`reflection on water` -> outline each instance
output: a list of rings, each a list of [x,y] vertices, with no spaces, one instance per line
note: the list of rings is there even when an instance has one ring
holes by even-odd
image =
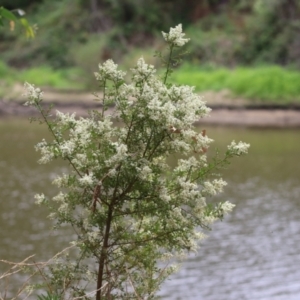
[[[298,159],[300,148],[299,132],[295,130],[253,130],[226,128],[208,128],[207,133],[218,141],[217,147],[222,150],[232,139],[245,141],[251,143],[250,155],[235,160],[223,176],[229,183],[225,193],[220,197],[236,204],[234,212],[223,221],[216,223],[197,254],[193,255],[182,265],[182,269],[164,284],[160,293],[164,299],[201,299],[205,300],[270,299],[300,299],[300,268],[300,230],[299,205],[300,186],[299,182],[300,166]],[[31,124],[26,120],[2,120],[0,126],[0,259],[19,261],[32,254],[36,254],[36,260],[48,258],[68,244],[68,232],[49,232],[50,223],[45,209],[34,205],[33,195],[38,192],[55,193],[51,184],[54,174],[67,166],[41,166],[37,164],[38,154],[34,152],[33,145],[48,133],[36,124]],[[0,274],[5,268],[0,263]]]

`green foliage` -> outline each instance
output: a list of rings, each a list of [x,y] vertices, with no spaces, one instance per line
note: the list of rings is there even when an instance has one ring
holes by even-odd
[[[0,25],[4,26],[3,25],[2,19],[6,19],[10,21],[16,21],[14,22],[18,21],[17,17],[11,12],[3,7],[0,7]]]
[[[234,95],[244,97],[248,99],[253,99],[264,102],[288,104],[287,103],[300,103],[300,72],[292,69],[287,69],[277,66],[264,66],[252,68],[241,67],[230,70],[225,68],[208,68],[206,69],[189,65],[185,65],[176,72],[173,77],[174,81],[180,84],[190,84],[196,87],[196,91],[204,91],[211,90],[218,91],[226,89],[230,90]]]
[[[149,33],[153,34],[161,24],[161,19],[167,15],[162,8],[163,5],[157,1],[124,0],[105,0],[106,5],[107,9],[110,13],[111,17],[122,32],[122,35],[127,38],[136,38],[135,36],[142,34]],[[170,21],[166,19],[165,22],[169,25]],[[142,39],[139,40],[142,42]],[[139,24],[139,26],[135,25]]]
[[[111,20],[118,28],[122,35],[132,43],[138,46],[145,44],[145,37],[156,35],[157,31],[162,29],[161,26],[163,19],[163,25],[166,29],[179,22],[185,25],[192,23],[204,14],[205,15],[213,12],[223,5],[219,1],[209,0],[199,0],[201,1],[188,0],[184,1],[180,0],[155,0],[151,1],[139,0],[104,0],[102,6],[98,5],[106,12],[106,16],[109,16]],[[231,1],[225,1],[229,3]]]
[[[15,71],[2,61],[0,59],[0,77],[3,81],[4,77],[7,81],[8,78],[11,78],[16,75],[16,71]]]
[[[15,1],[9,0],[1,0],[1,4],[5,7],[9,9],[16,9],[14,8],[19,7],[23,9],[24,9],[31,6],[39,3],[43,1],[44,0],[13,0]]]
[[[80,87],[96,87],[88,75],[95,70],[95,66],[110,57],[127,68],[141,51],[151,63],[156,63],[150,54],[153,48],[161,48],[161,43],[157,42],[155,30],[161,26],[162,19],[166,27],[179,20],[189,24],[187,32],[191,39],[187,49],[191,53],[187,58],[191,64],[219,66],[220,70],[201,75],[202,70],[192,71],[191,75],[198,91],[211,89],[215,90],[230,89],[234,94],[248,98],[286,103],[298,101],[297,74],[290,70],[278,70],[274,67],[263,67],[267,63],[271,65],[277,64],[299,68],[300,64],[300,27],[299,4],[297,0],[256,1],[203,1],[151,1],[124,0],[102,1],[63,0],[23,1],[24,5],[28,5],[30,24],[38,23],[39,33],[33,42],[28,42],[23,36],[17,36],[0,27],[0,35],[3,40],[0,45],[1,59],[11,66],[21,69],[20,75],[7,72],[4,81],[23,80],[29,74],[30,81],[42,86],[49,86],[61,88],[69,88],[68,81],[79,77],[77,71],[72,75],[69,69],[77,68],[81,69]],[[188,81],[188,75],[181,70],[175,79],[180,83]],[[233,73],[222,69],[222,67],[234,68]],[[254,66],[254,68],[236,68],[240,65],[245,66]],[[53,69],[68,69],[64,71],[53,72]],[[23,71],[32,67],[34,71]],[[46,74],[41,77],[41,70]],[[255,66],[262,64],[260,69]],[[252,84],[246,84],[250,79]]]
[[[24,5],[30,13],[28,19],[31,24],[38,24],[39,33],[33,43],[28,43],[24,38],[12,36],[10,32],[0,29],[0,34],[3,40],[0,49],[3,59],[11,65],[20,68],[47,64],[55,68],[79,66],[88,72],[92,69],[92,58],[85,56],[90,54],[98,63],[108,58],[107,54],[121,63],[122,57],[129,54],[128,50],[134,47],[149,49],[157,38],[156,31],[161,28],[161,19],[167,28],[178,22],[188,25],[188,33],[193,39],[188,49],[192,54],[189,58],[190,62],[198,61],[202,64],[214,64],[222,66],[233,67],[239,64],[248,65],[263,63],[300,66],[299,34],[300,30],[299,0],[254,1],[238,0],[215,1],[211,0],[189,1],[171,0],[162,1],[118,0],[92,0],[88,1],[78,0],[57,0],[31,1],[23,0]]]
[[[117,50],[113,50],[114,46],[115,46],[113,40],[114,31],[111,32],[100,36],[96,34],[90,35],[87,40],[83,43],[78,43],[71,49],[69,51],[71,59],[72,59],[77,67],[81,70],[84,75],[82,78],[82,83],[87,87],[95,87],[95,81],[89,75],[97,70],[97,65],[101,62],[105,60],[109,57],[118,60],[122,56],[125,51],[122,47],[116,46]]]
[[[37,299],[40,300],[60,300],[60,297],[55,295],[53,295],[50,293],[48,291],[46,295],[39,295]]]
[[[23,82],[28,80],[42,87],[50,87],[58,89],[84,89],[84,82],[82,82],[82,72],[77,69],[73,68],[66,69],[60,70],[54,70],[48,66],[41,66],[37,68],[33,68],[19,72],[17,77],[19,82]]]
[[[27,69],[20,71],[16,69],[10,67],[2,61],[0,61],[0,79],[1,84],[8,85],[16,84],[17,83],[22,84],[24,81],[29,80],[34,83],[42,87],[48,87],[58,89],[64,89],[81,90],[85,88],[84,80],[83,82],[82,78],[84,76],[82,71],[76,68],[72,68],[59,70],[55,70],[48,66],[40,66],[35,68]]]
[[[300,53],[299,49],[300,29],[300,24],[299,20],[300,14],[300,4],[298,0],[283,0],[271,1],[255,0],[253,6],[253,13],[248,19],[245,34],[245,41],[240,53],[240,57],[243,62],[250,63],[256,62],[271,63],[278,63],[283,65],[294,64],[299,68],[300,66]]]
[[[86,11],[82,10],[79,4],[79,0],[72,1],[70,0],[61,1],[56,0],[52,1],[43,1],[29,17],[30,22],[38,24],[39,29],[39,33],[36,37],[34,43],[29,43],[25,40],[20,38],[14,43],[15,45],[7,51],[5,58],[9,63],[17,67],[22,66],[28,66],[44,64],[46,63],[54,68],[68,67],[74,65],[69,53],[72,45],[85,38],[87,25],[85,25]]]
[[[191,38],[191,42],[188,47],[188,51],[190,52],[189,61],[205,64],[211,63],[215,65],[233,67],[237,62],[237,54],[241,47],[241,44],[243,40],[243,36],[241,32],[237,31],[234,22],[235,21],[234,16],[208,16],[192,26],[188,27],[187,33]]]
[[[4,26],[4,24],[3,20],[5,19],[9,21],[10,23],[10,30],[13,31],[15,26],[15,23],[18,23],[22,25],[25,31],[25,34],[27,38],[34,38],[35,36],[35,29],[28,23],[27,19],[26,19],[22,17],[18,18],[12,11],[10,11],[3,7],[0,7],[0,26]],[[17,10],[14,10],[17,14],[21,16],[25,14],[25,12],[19,9],[15,9]]]

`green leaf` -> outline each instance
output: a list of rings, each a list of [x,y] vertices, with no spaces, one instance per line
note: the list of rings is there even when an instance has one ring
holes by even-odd
[[[18,21],[17,17],[11,12],[3,7],[1,7],[0,10],[0,16],[1,16],[9,20],[14,21]]]
[[[29,25],[28,21],[24,18],[20,18],[19,20],[21,24],[22,24],[25,29],[25,31],[26,37],[30,38],[34,38],[35,36],[35,34],[33,28]]]

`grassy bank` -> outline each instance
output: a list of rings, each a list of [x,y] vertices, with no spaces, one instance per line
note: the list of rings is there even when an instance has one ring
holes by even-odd
[[[196,66],[184,65],[178,71],[174,72],[173,77],[174,81],[179,84],[187,84],[195,86],[196,90],[200,92],[210,90],[214,91],[229,90],[233,95],[259,102],[268,103],[291,104],[296,103],[300,103],[300,72],[293,70],[277,66],[244,67],[240,67],[232,70],[223,68],[202,69]]]
[[[41,87],[49,87],[57,89],[66,90],[72,89],[73,90],[81,90],[86,88],[80,79],[82,75],[79,69],[75,68],[64,69],[60,70],[55,70],[50,67],[46,65],[23,70],[19,70],[11,68],[4,63],[0,61],[0,91],[2,89],[2,95],[3,93],[3,86],[8,87],[16,83],[23,83],[26,81],[34,84]]]
[[[203,68],[193,65],[183,65],[172,74],[172,81],[178,84],[194,85],[197,92],[216,91],[216,92],[226,90],[230,92],[233,98],[238,97],[246,99],[256,103],[289,105],[290,104],[300,104],[300,72],[276,66],[246,67],[240,67],[232,70],[224,68]],[[86,77],[78,68],[55,70],[46,66],[20,71],[10,68],[3,63],[0,63],[0,96],[2,97],[9,93],[12,86],[16,83],[22,84],[27,81],[41,87],[45,87],[62,90],[90,90],[88,87]],[[91,82],[94,80],[93,74],[90,74]]]

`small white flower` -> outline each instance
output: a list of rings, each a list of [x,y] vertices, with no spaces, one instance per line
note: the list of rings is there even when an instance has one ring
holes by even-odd
[[[238,155],[247,154],[248,152],[248,150],[250,146],[251,145],[240,141],[237,145],[234,139],[228,147],[228,150],[234,154],[240,156]]]
[[[133,79],[134,82],[138,82],[144,80],[145,78],[149,79],[150,77],[150,76],[154,75],[156,71],[153,65],[150,65],[146,63],[143,57],[142,57],[138,59],[136,67],[131,69],[132,73],[134,74]]]
[[[107,79],[109,79],[115,81],[119,81],[123,80],[123,79],[126,74],[126,72],[121,71],[117,69],[118,67],[119,66],[112,61],[114,60],[108,59],[103,65],[99,64],[99,73],[95,72],[94,75],[95,73],[96,80],[100,81],[104,81]]]
[[[204,194],[212,196],[217,195],[215,194],[220,193],[223,191],[223,187],[227,185],[227,184],[224,180],[220,179],[216,179],[211,182],[208,181],[204,182],[202,192]]]
[[[59,188],[66,187],[68,183],[69,176],[65,174],[62,176],[58,176],[53,180],[52,184],[56,185]]]
[[[146,166],[142,167],[139,171],[139,177],[144,180],[149,179],[147,180],[152,181],[153,177],[152,171],[150,167],[149,166]]]
[[[221,204],[222,211],[223,209],[224,214],[231,212],[232,210],[235,206],[235,205],[227,201]]]
[[[126,145],[122,143],[115,142],[111,144],[115,147],[116,153],[117,154],[115,154],[107,160],[104,162],[108,165],[107,166],[118,163],[126,158],[128,154],[127,151],[127,147]]]
[[[62,214],[68,214],[70,211],[70,207],[68,203],[67,202],[63,202],[65,203],[62,203],[58,209],[58,212]]]
[[[75,146],[74,140],[68,140],[63,143],[59,145],[59,148],[63,157],[71,156],[75,150],[76,148],[76,144]]]
[[[193,156],[192,156],[187,159],[179,159],[178,162],[178,166],[173,170],[176,172],[187,172],[192,168],[197,168],[198,164],[198,163],[197,159]]]
[[[82,177],[79,179],[79,181],[83,186],[89,186],[93,185],[94,181],[93,174],[92,172],[88,175],[89,174],[86,174]]]
[[[57,214],[53,212],[49,214],[48,217],[50,220],[55,220],[57,218]]]
[[[24,96],[29,100],[23,105],[28,106],[29,106],[37,104],[37,103],[42,101],[42,96],[43,92],[38,88],[34,88],[36,87],[32,84],[27,83],[29,82],[25,82],[24,87],[26,91],[25,92],[23,95]]]
[[[46,198],[44,194],[37,194],[33,197],[37,200],[36,201],[35,203],[39,205],[45,202],[46,200]]]
[[[94,120],[84,118],[80,118],[80,119],[76,121],[74,128],[71,130],[70,134],[78,144],[84,147],[89,144],[89,143],[91,139],[91,134],[93,130],[93,128],[97,125],[92,121]]]
[[[84,168],[88,163],[88,158],[86,154],[84,153],[77,153],[73,159],[72,158],[72,163],[73,163],[80,168]]]
[[[175,27],[170,29],[169,33],[162,32],[162,34],[164,38],[167,42],[175,45],[176,46],[180,47],[186,44],[190,39],[186,38],[182,38],[186,35],[182,32],[182,24],[180,24]]]
[[[61,192],[58,193],[60,194],[58,194],[52,198],[54,200],[52,201],[59,202],[63,202],[61,203],[65,202],[66,198],[67,195]]]
[[[41,164],[45,164],[53,160],[54,156],[54,154],[52,150],[51,149],[50,145],[43,139],[42,142],[38,143],[35,147],[35,148],[36,151],[40,151],[41,155],[41,157],[38,162]]]
[[[100,235],[99,232],[95,231],[90,231],[92,232],[88,232],[87,235],[88,239],[90,243],[94,243],[97,242],[98,239]]]
[[[58,122],[57,123],[61,125],[66,125],[75,124],[76,122],[75,118],[76,114],[77,113],[71,113],[73,114],[66,113],[66,114],[61,112],[57,110],[56,112],[56,116],[58,120]]]

